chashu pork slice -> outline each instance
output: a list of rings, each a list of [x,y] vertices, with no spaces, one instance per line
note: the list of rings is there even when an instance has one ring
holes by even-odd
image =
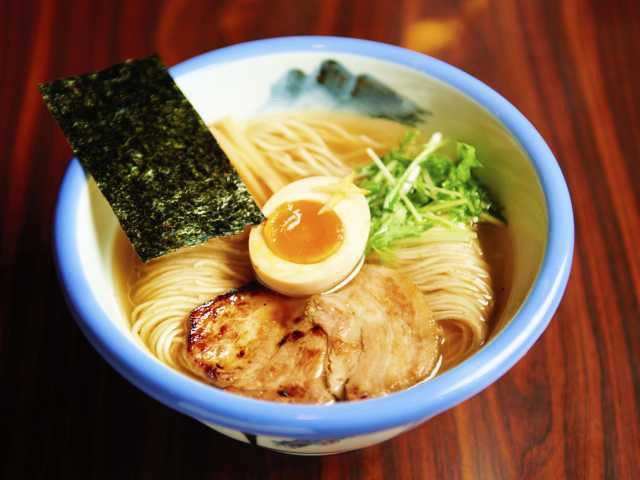
[[[286,297],[257,285],[251,285],[221,296],[195,309],[188,318],[187,358],[194,373],[217,387],[261,399],[297,403],[326,403],[339,399],[353,400],[375,397],[406,388],[424,379],[433,371],[439,357],[440,331],[422,295],[414,284],[389,268],[365,265],[353,282],[337,292],[304,299]]]
[[[357,277],[346,287],[332,294],[314,296],[309,301],[305,310],[305,317],[324,330],[328,338],[328,361],[326,372],[329,390],[337,398],[351,400],[368,398],[382,395],[409,387],[426,378],[435,367],[439,356],[440,331],[423,296],[414,283],[404,278],[392,269],[374,265],[365,265]]]
[[[325,383],[325,369],[327,349],[327,337],[320,327],[315,327],[304,315],[306,300],[289,298],[256,285],[251,285],[221,296],[195,309],[188,317],[187,357],[193,372],[215,386],[246,395],[267,400],[302,403],[326,403],[334,400]]]

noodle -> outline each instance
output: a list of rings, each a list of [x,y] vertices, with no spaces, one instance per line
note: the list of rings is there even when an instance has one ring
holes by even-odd
[[[249,258],[246,233],[235,237],[213,239],[201,245],[186,248],[153,260],[145,264],[139,262],[129,283],[129,298],[133,307],[130,314],[132,333],[159,359],[174,368],[185,369],[189,364],[184,359],[185,345],[185,319],[194,307],[232,289],[237,288],[251,281],[253,277]]]
[[[241,124],[228,117],[210,127],[216,138],[258,203],[262,205],[277,190],[294,180],[313,175],[345,176],[355,166],[370,162],[366,150],[371,149],[380,155],[397,144],[405,132],[405,127],[391,121],[346,114],[315,113],[297,114],[288,113],[258,117]],[[179,370],[188,371],[189,365],[185,356],[185,318],[193,308],[220,294],[247,283],[253,278],[245,234],[234,237],[213,239],[199,246],[189,247],[143,264],[138,263],[128,281],[133,335],[161,361]],[[493,295],[488,266],[483,258],[477,235],[471,228],[456,227],[453,231],[435,226],[421,238],[404,241],[396,251],[395,266],[416,284],[426,297],[427,302],[444,331],[443,368],[451,367],[480,347],[487,337],[487,321],[493,308]]]
[[[211,130],[258,203],[262,206],[271,194],[294,180],[313,175],[345,176],[355,166],[370,162],[365,151],[368,147],[381,154],[401,139],[406,128],[396,123],[381,119],[369,119],[354,115],[318,113],[294,114],[289,113],[262,116],[248,121],[245,125],[239,125],[234,119],[226,118],[212,126]]]
[[[404,243],[395,251],[397,268],[413,281],[424,294],[436,320],[444,327],[445,337],[445,351],[444,368],[450,367],[458,363],[482,345],[487,335],[487,320],[493,308],[493,295],[488,265],[483,258],[476,233],[467,228],[460,228],[459,240],[451,239],[451,233],[440,227],[434,227],[419,239]]]

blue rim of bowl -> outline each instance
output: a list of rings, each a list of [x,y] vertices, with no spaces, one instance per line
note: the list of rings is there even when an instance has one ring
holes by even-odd
[[[560,301],[567,283],[573,255],[574,227],[570,196],[562,173],[552,153],[541,136],[524,116],[504,98],[485,84],[451,65],[425,55],[387,44],[350,38],[302,36],[267,39],[238,44],[200,55],[173,67],[170,74],[176,77],[213,65],[256,56],[304,51],[354,54],[399,64],[425,73],[450,85],[473,99],[498,118],[519,142],[531,159],[544,193],[548,214],[548,241],[542,265],[530,293],[512,321],[485,347],[461,364],[429,381],[387,396],[363,401],[339,403],[327,406],[286,405],[247,398],[225,392],[184,376],[150,357],[112,325],[94,297],[78,256],[79,246],[75,228],[78,211],[78,196],[86,184],[86,177],[78,161],[73,158],[64,177],[57,203],[54,228],[54,245],[59,274],[67,301],[81,329],[100,354],[124,377],[152,397],[176,410],[202,421],[252,434],[288,437],[309,440],[349,437],[418,423],[460,403],[496,381],[521,358],[544,331]]]

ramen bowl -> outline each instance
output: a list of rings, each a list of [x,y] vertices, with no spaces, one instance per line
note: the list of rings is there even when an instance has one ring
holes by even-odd
[[[427,126],[476,145],[484,165],[478,174],[504,207],[513,251],[513,275],[493,334],[480,350],[452,369],[403,391],[372,399],[323,405],[296,405],[275,403],[238,396],[202,383],[166,366],[149,353],[131,334],[128,320],[119,305],[113,279],[112,243],[118,226],[112,211],[76,159],[72,159],[63,181],[57,203],[54,238],[59,274],[70,310],[92,345],[119,373],[156,400],[236,440],[287,453],[307,455],[336,453],[366,447],[404,432],[475,395],[507,372],[529,349],[544,331],[559,303],[569,275],[573,249],[573,216],[568,190],[559,167],[547,145],[529,121],[503,97],[473,77],[439,60],[394,46],[356,39],[325,37],[290,37],[249,42],[206,53],[171,68],[171,75],[207,123],[228,115],[246,118],[272,107],[274,87],[290,69],[310,72],[324,60],[333,58],[353,72],[371,74],[428,112]]]

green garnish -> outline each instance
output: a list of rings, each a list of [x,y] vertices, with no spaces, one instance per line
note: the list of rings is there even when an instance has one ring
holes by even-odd
[[[453,236],[462,226],[472,226],[479,222],[487,222],[503,225],[503,220],[500,211],[488,192],[473,175],[473,169],[481,166],[474,147],[462,142],[455,142],[455,155],[445,153],[453,145],[439,133],[434,133],[426,144],[418,145],[416,132],[409,132],[398,147],[380,158],[369,148],[367,152],[373,162],[358,170],[357,185],[369,192],[368,201],[371,212],[371,228],[366,251],[367,255],[376,255],[384,260],[392,260],[393,250],[402,240],[418,238],[434,226],[442,226],[452,231]]]
[[[211,237],[240,233],[248,224],[259,224],[264,218],[242,181],[202,120],[175,83],[157,56],[129,61],[92,74],[71,77],[40,85],[40,90],[47,105],[59,124],[82,165],[95,179],[141,259],[145,261],[184,246],[199,244]]]

